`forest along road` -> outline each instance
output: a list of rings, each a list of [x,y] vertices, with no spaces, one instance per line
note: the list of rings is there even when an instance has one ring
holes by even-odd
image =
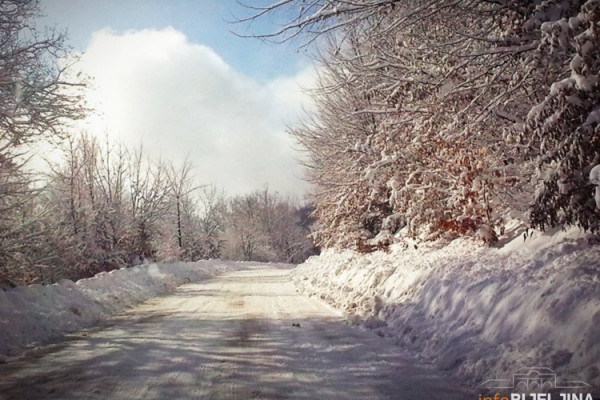
[[[341,316],[319,301],[298,295],[287,277],[289,270],[263,267],[226,274],[217,279],[181,286],[172,294],[155,298],[115,318],[103,327],[80,332],[61,343],[45,347],[21,359],[0,365],[0,399],[170,399],[423,399],[468,399],[474,397],[451,384],[438,373],[403,355],[401,349],[373,332],[346,325]]]

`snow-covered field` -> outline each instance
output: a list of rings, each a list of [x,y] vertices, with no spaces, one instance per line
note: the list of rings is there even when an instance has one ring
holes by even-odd
[[[455,240],[446,246],[425,245],[393,246],[389,253],[379,252],[363,255],[349,251],[337,252],[329,250],[320,256],[311,258],[294,271],[293,281],[304,293],[321,298],[337,308],[346,312],[350,321],[379,331],[381,335],[396,337],[398,343],[416,354],[425,362],[433,362],[474,386],[490,379],[510,379],[513,372],[525,367],[544,367],[554,369],[560,378],[584,381],[600,389],[600,246],[576,228],[565,232],[535,233],[525,241],[521,235],[497,248],[484,247],[464,239]]]
[[[23,350],[59,338],[66,333],[90,326],[132,306],[157,295],[168,292],[185,282],[194,282],[213,277],[225,272],[240,269],[251,264],[215,260],[191,263],[155,264],[143,265],[101,273],[91,278],[78,281],[62,280],[55,284],[46,286],[40,285],[13,288],[5,291],[0,290],[0,358],[17,354]]]

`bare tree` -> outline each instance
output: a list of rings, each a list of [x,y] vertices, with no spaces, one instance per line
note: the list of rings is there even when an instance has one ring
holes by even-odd
[[[144,158],[142,146],[132,155],[128,169],[129,175],[128,179],[130,187],[129,191],[131,216],[135,229],[134,247],[139,256],[152,259],[156,254],[156,249],[152,242],[158,222],[167,214],[169,207],[168,198],[170,191],[166,169],[162,162],[152,163]]]
[[[192,176],[193,165],[188,154],[183,161],[181,166],[177,168],[171,163],[167,168],[167,174],[168,184],[175,202],[176,230],[177,243],[181,253],[184,248],[184,240],[182,226],[183,212],[182,208],[184,203],[189,202],[189,197],[198,187],[193,185]]]
[[[281,42],[289,41],[304,35],[305,39],[304,45],[310,44],[318,37],[358,24],[367,19],[380,15],[382,10],[393,9],[397,4],[401,4],[403,0],[363,0],[359,1],[339,0],[334,1],[324,0],[282,0],[269,5],[257,7],[246,2],[239,2],[246,8],[246,16],[237,18],[235,22],[240,23],[248,23],[267,16],[281,16],[282,22],[279,29],[269,32],[261,32],[248,35],[239,35]]]
[[[229,258],[248,260],[286,262],[303,262],[314,250],[312,243],[308,237],[309,232],[306,226],[302,226],[300,219],[299,208],[289,200],[281,199],[277,193],[272,193],[266,187],[249,194],[231,199],[229,203],[228,215],[226,228],[228,241],[226,245],[226,251]]]
[[[74,89],[82,87],[83,83],[70,80],[67,75],[71,64],[67,62],[70,56],[69,49],[65,44],[65,35],[50,30],[42,34],[38,31],[33,20],[39,13],[39,0],[1,0],[0,7],[0,140],[20,144],[35,140],[40,136],[62,136],[62,129],[64,122],[82,117],[85,111],[82,100],[83,93]]]
[[[112,144],[107,134],[104,139],[104,143],[99,152],[95,175],[96,185],[101,209],[104,210],[105,228],[109,241],[107,244],[112,251],[119,253],[124,251],[128,233],[126,200],[127,188],[126,189],[129,158],[129,153],[126,147],[122,143]]]
[[[67,122],[83,117],[85,110],[82,99],[83,82],[68,76],[70,64],[68,60],[69,50],[65,43],[65,35],[52,31],[40,32],[33,21],[39,15],[39,2],[34,0],[0,0],[0,257],[3,270],[18,280],[23,265],[36,263],[36,256],[30,251],[30,258],[22,244],[33,239],[35,228],[39,214],[35,211],[33,196],[40,192],[32,186],[34,177],[23,170],[28,157],[25,145],[42,139],[60,139],[63,135],[63,128]],[[0,275],[0,282],[8,280]],[[22,278],[26,281],[31,278]]]
[[[202,253],[199,254],[200,258],[218,258],[222,255],[224,244],[224,239],[223,237],[226,225],[226,211],[227,207],[224,193],[218,190],[213,184],[202,188],[200,195],[198,210],[198,228],[200,244],[198,247],[202,249]]]
[[[263,232],[260,226],[260,211],[257,197],[254,193],[253,195],[239,196],[230,200],[229,204],[228,221],[227,225],[228,233],[228,239],[229,257],[245,260],[256,260],[259,247],[264,243]]]

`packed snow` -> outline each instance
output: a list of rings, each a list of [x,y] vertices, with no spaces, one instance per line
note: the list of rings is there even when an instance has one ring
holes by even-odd
[[[97,323],[136,304],[158,295],[172,290],[183,283],[194,282],[216,276],[225,272],[243,268],[250,264],[217,260],[191,263],[155,264],[143,265],[100,273],[91,278],[77,281],[62,280],[52,285],[36,285],[0,290],[0,359],[17,354],[26,349],[49,342],[66,334]]]
[[[294,271],[292,279],[301,292],[320,298],[346,313],[350,322],[375,330],[381,335],[396,338],[397,343],[412,351],[425,362],[432,362],[473,386],[490,379],[510,378],[512,373],[524,367],[546,367],[555,370],[560,376],[586,382],[598,390],[600,386],[600,247],[595,238],[575,229],[545,233],[526,231],[515,224],[512,228],[514,238],[492,249],[462,238],[445,245],[417,243],[393,245],[388,253],[382,251],[369,254],[329,250],[317,257],[312,257]]]

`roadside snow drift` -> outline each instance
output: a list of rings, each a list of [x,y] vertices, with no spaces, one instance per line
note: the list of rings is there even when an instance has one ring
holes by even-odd
[[[144,265],[101,273],[91,278],[77,281],[62,280],[55,284],[46,286],[34,285],[6,290],[0,290],[0,360],[4,357],[19,354],[23,349],[48,342],[70,332],[92,325],[136,304],[162,293],[170,291],[182,284],[212,277],[231,270],[244,268],[246,264],[213,260],[190,263],[177,263],[162,265],[156,264]]]
[[[329,251],[318,257],[313,257],[294,271],[293,280],[300,290],[310,295],[319,297],[347,313],[351,322],[375,329],[382,335],[395,337],[401,345],[411,350],[425,362],[433,362],[475,386],[489,379],[511,378],[512,373],[524,367],[546,367],[554,369],[560,377],[586,381],[598,390],[600,386],[600,245],[591,243],[595,240],[573,229],[566,232],[547,234],[536,233],[525,241],[522,235],[500,248],[485,248],[464,239],[456,240],[444,247],[394,245],[389,253],[380,252],[364,255],[348,251],[339,252]]]

